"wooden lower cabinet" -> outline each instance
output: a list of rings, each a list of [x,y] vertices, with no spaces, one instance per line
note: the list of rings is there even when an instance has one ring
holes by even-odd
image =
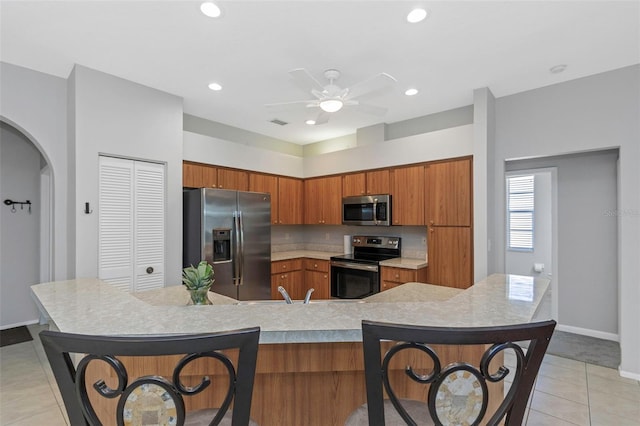
[[[281,344],[261,344],[258,353],[250,417],[261,426],[342,426],[351,412],[366,402],[363,351],[361,342]],[[227,379],[222,366],[200,358],[181,373],[181,381],[189,386],[197,385],[205,375],[211,378],[211,384],[203,392],[184,398],[186,410],[219,407],[225,395]],[[407,378],[405,369],[408,364],[417,371],[429,371],[434,367],[429,357],[406,351],[395,356],[389,367],[391,380],[399,397],[427,401],[428,385],[422,385]],[[105,362],[94,362],[87,369],[87,385],[89,396],[97,405],[97,413],[103,424],[116,424],[114,416],[117,398],[110,399],[99,397],[91,384],[104,378],[108,386],[115,388],[117,384],[110,367]],[[175,355],[170,361],[167,357],[118,357],[126,367],[130,381],[138,377],[154,374],[171,379],[174,365],[180,357]],[[439,355],[443,365],[463,359],[477,367],[486,349],[485,345],[470,345],[462,347],[450,347],[438,345],[430,345]],[[504,390],[502,382],[487,383],[489,390],[489,413],[494,412],[501,401]],[[490,364],[489,371],[496,371],[498,366],[503,364],[503,355],[501,351]],[[227,351],[233,363],[237,357],[237,351]],[[388,342],[383,346],[385,351],[394,342]]]
[[[381,292],[398,286],[408,282],[427,282],[427,268],[423,268],[415,270],[411,269],[382,266],[381,269]]]
[[[330,298],[330,287],[329,262],[325,260],[310,259],[307,258],[303,259],[296,259],[272,262],[271,274],[271,295],[272,299],[277,300],[282,299],[282,295],[278,291],[278,286],[283,286],[293,300],[303,300],[309,288],[314,288],[314,292],[312,295],[312,300],[319,299],[326,299]]]
[[[428,250],[428,263],[427,282],[431,284],[442,285],[450,287],[465,289],[473,285],[473,260],[472,227],[456,227],[430,226],[428,230],[427,242]]]
[[[314,288],[314,292],[312,295],[312,300],[317,299],[330,299],[330,285],[329,262],[325,260],[309,259],[304,259],[303,263],[304,267],[304,285],[305,289],[304,293],[306,294],[307,289]]]

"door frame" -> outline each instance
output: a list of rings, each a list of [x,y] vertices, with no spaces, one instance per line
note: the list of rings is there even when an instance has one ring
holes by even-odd
[[[505,208],[503,212],[505,215],[504,225],[507,225],[506,215],[507,203],[507,191],[506,180],[509,176],[542,173],[549,173],[551,176],[551,241],[552,276],[546,275],[551,282],[551,314],[552,318],[558,321],[559,309],[558,299],[560,282],[559,283],[558,264],[558,206],[557,195],[558,191],[557,186],[557,167],[542,167],[538,168],[531,168],[507,171],[504,174],[505,190],[503,195]],[[508,230],[505,228],[505,241],[504,260],[505,270],[507,270],[508,261],[507,256],[508,251],[507,244]],[[534,195],[536,190],[534,185]]]

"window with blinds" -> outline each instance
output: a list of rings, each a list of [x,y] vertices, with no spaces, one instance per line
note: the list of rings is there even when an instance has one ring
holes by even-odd
[[[534,245],[533,237],[534,211],[534,175],[507,176],[507,240],[508,249],[520,251],[533,251]]]

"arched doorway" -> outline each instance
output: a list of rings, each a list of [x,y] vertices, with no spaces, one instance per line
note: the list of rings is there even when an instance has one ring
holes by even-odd
[[[52,272],[52,228],[51,224],[52,172],[48,161],[38,145],[27,133],[10,123],[0,119],[0,196],[3,202],[0,206],[0,329],[37,322],[39,314],[30,294],[30,286],[37,283],[51,280]]]

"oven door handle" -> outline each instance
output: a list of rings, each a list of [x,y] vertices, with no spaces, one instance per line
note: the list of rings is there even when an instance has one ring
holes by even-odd
[[[345,262],[337,261],[331,261],[331,266],[333,266],[351,269],[362,270],[367,271],[378,272],[378,265],[370,265],[354,263]]]

